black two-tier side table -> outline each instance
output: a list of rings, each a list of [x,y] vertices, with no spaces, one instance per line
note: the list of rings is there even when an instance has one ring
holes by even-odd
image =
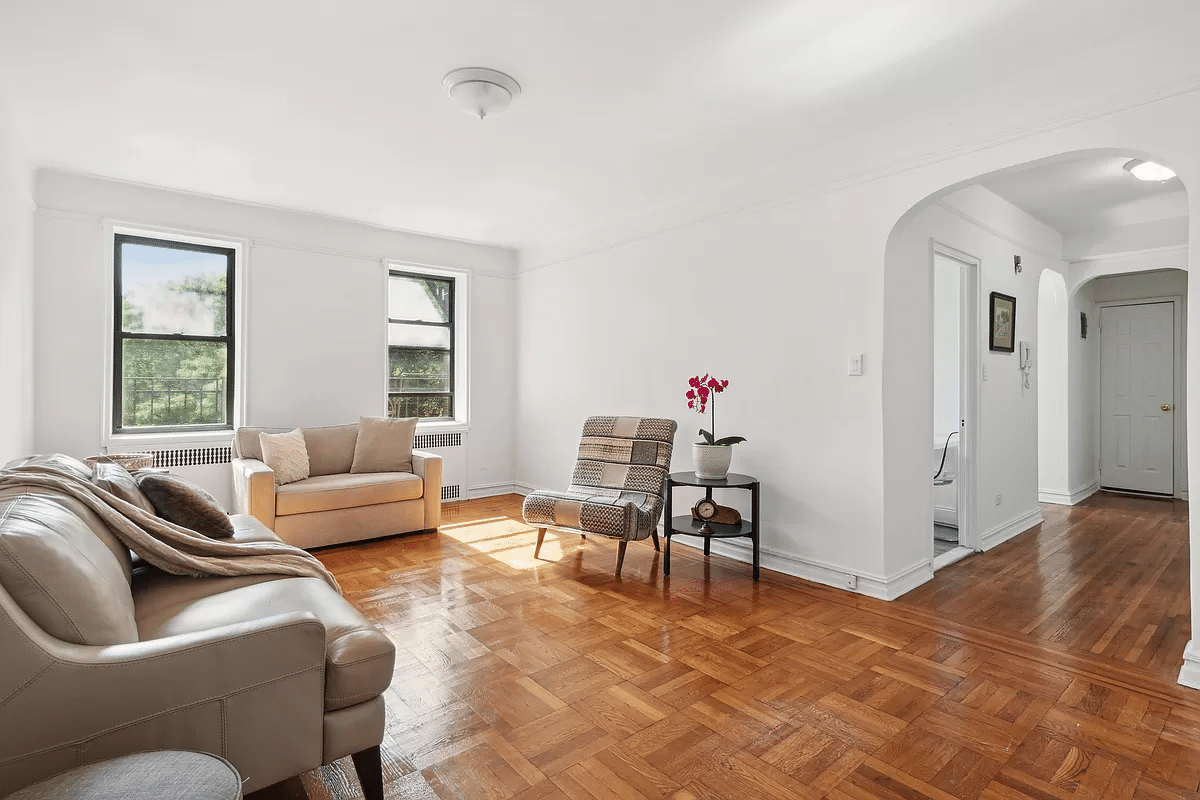
[[[735,538],[746,537],[751,539],[753,552],[753,580],[759,581],[759,553],[760,535],[759,482],[756,478],[746,475],[730,473],[723,479],[714,480],[698,478],[694,472],[677,472],[668,475],[665,497],[664,533],[665,537],[664,576],[670,576],[671,539],[673,535],[686,535],[704,537],[704,555],[709,556],[711,538]],[[688,515],[672,516],[672,498],[674,487],[685,486],[704,488],[707,499],[713,500],[713,489],[743,489],[751,491],[752,518],[735,525],[708,523],[709,532],[701,530],[705,523]]]

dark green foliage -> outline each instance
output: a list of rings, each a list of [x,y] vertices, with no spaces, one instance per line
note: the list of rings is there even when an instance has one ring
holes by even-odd
[[[389,347],[389,399],[388,416],[395,417],[444,418],[453,416],[450,397],[443,395],[450,391],[450,353],[445,349],[394,347]]]
[[[714,441],[713,434],[701,428],[698,432],[705,439],[704,444],[720,446],[729,446],[746,441],[745,437],[737,436],[728,436]]]
[[[145,427],[218,424],[226,423],[226,382],[227,346],[224,342],[184,341],[161,339],[126,339],[123,344],[122,365],[122,427]],[[214,308],[214,335],[224,335],[226,323],[225,277],[212,278],[192,276],[167,285],[176,292],[194,294]],[[142,313],[126,300],[123,304],[123,330],[138,331],[143,327]]]

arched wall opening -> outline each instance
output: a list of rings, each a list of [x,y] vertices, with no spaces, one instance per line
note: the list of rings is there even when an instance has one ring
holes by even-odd
[[[885,562],[889,575],[901,572],[923,553],[933,554],[926,535],[933,521],[930,481],[921,473],[932,434],[932,254],[938,245],[951,247],[979,260],[977,371],[966,378],[979,393],[974,406],[963,409],[976,439],[973,519],[981,549],[988,549],[1041,522],[1040,489],[1049,487],[1070,500],[1084,473],[1095,472],[1095,458],[1073,445],[1096,425],[1083,410],[1094,400],[1078,390],[1088,376],[1086,354],[1097,338],[1085,284],[1094,277],[1120,272],[1150,272],[1163,267],[1151,248],[1111,259],[1090,257],[1074,260],[1064,250],[1063,236],[978,185],[993,176],[1032,169],[1091,154],[1164,161],[1149,152],[1107,149],[1069,151],[956,182],[912,205],[892,228],[885,249],[884,282],[883,394]],[[1021,369],[1018,346],[1015,354],[989,348],[988,303],[993,292],[1016,298],[1016,342],[1029,342],[1033,364],[1030,374]],[[1188,269],[1186,238],[1171,264]],[[1091,324],[1087,340],[1082,339],[1080,311],[1085,311]],[[1043,451],[1039,430],[1056,426]],[[1176,449],[1186,471],[1186,447]],[[1021,257],[1021,270],[1015,269],[1014,256]],[[1040,474],[1054,483],[1041,485]]]

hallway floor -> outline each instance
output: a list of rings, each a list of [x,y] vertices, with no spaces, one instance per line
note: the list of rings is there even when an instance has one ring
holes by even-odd
[[[976,555],[937,572],[936,578],[895,601],[898,606],[919,609],[971,625],[1000,628],[1037,641],[1103,655],[1150,670],[1171,681],[1176,678],[1189,637],[1189,590],[1188,503],[1180,501],[1137,498],[1099,492],[1074,507],[1043,504],[1044,523],[990,551]]]

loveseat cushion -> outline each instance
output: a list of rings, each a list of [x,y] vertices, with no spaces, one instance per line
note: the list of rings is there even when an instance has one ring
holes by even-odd
[[[136,612],[138,629],[143,640],[207,630],[219,626],[296,611],[311,611],[325,626],[326,659],[325,708],[331,710],[348,707],[380,695],[390,685],[395,659],[395,648],[391,641],[350,604],[319,579],[276,576],[240,576],[233,578],[181,579],[173,576],[169,581],[166,577],[135,586]],[[267,578],[246,586],[246,579]]]
[[[78,500],[46,490],[13,489],[0,490],[0,582],[22,609],[47,633],[66,642],[88,645],[111,645],[138,641],[130,588],[128,550],[111,548],[114,538],[100,519]]]
[[[300,428],[307,446],[310,463],[310,477],[346,473],[350,472],[358,437],[359,425],[356,423],[342,425]]]
[[[276,516],[282,516],[349,508],[422,498],[423,480],[416,474],[389,472],[383,473],[345,474],[317,476],[276,488]]]
[[[233,441],[234,453],[237,457],[263,460],[263,455],[259,438],[260,433],[274,434],[287,432],[290,428],[266,427],[244,427],[236,429]]]

